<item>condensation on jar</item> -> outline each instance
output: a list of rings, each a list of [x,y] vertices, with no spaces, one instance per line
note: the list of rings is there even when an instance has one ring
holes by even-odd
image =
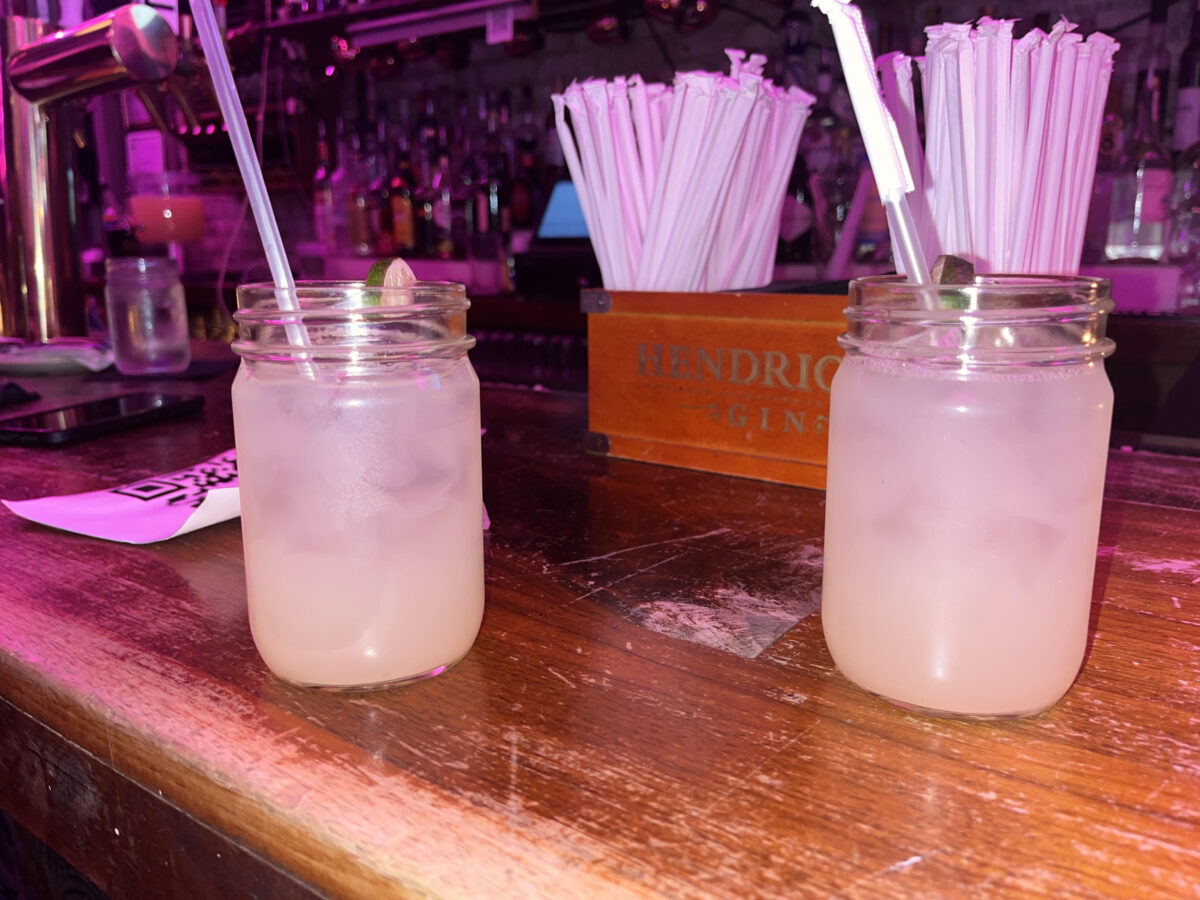
[[[987,276],[970,285],[926,288],[938,308],[924,308],[912,284],[890,277],[852,281],[842,362],[831,389],[822,618],[827,645],[842,674],[861,687],[903,706],[941,714],[992,717],[1032,715],[1054,704],[1074,682],[1086,650],[1113,396],[1102,362],[1114,348],[1103,332],[1111,305],[1107,281],[1076,277]]]

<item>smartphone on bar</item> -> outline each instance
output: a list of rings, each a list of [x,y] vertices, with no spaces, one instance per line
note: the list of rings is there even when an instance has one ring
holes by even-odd
[[[55,409],[0,419],[0,442],[45,445],[62,445],[137,426],[193,413],[203,408],[204,398],[198,395],[174,395],[157,392],[138,392],[84,402]]]

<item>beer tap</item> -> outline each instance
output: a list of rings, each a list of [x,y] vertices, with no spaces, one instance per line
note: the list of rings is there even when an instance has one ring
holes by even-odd
[[[137,4],[121,7],[69,29],[53,30],[46,0],[0,0],[0,57],[4,70],[0,112],[4,143],[0,149],[0,243],[5,257],[0,262],[0,335],[38,342],[86,334],[86,315],[81,287],[72,120],[77,102],[111,91],[161,82],[174,72],[179,56],[178,42],[167,21],[150,6]]]

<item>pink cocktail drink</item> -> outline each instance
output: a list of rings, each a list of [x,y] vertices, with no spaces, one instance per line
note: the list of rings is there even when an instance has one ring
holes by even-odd
[[[470,341],[453,320],[466,308],[460,287],[458,312],[437,309],[443,298],[424,296],[434,289],[417,285],[408,291],[416,300],[395,310],[369,309],[361,322],[338,321],[335,310],[306,321],[316,361],[279,354],[271,360],[271,336],[239,340],[243,361],[233,389],[249,611],[254,640],[267,665],[283,679],[303,685],[351,688],[380,687],[435,675],[467,654],[478,632],[484,605],[479,383],[464,353]],[[239,313],[243,335],[247,331],[245,313]],[[358,356],[345,352],[357,343]]]
[[[1085,303],[1069,296],[1079,278],[1040,284],[1052,309],[1004,309],[991,325],[987,309],[974,311],[974,324],[955,323],[958,311],[941,311],[942,324],[916,325],[922,314],[912,310],[908,321],[881,326],[889,310],[867,309],[843,341],[848,353],[832,384],[822,618],[827,644],[842,673],[864,688],[906,706],[959,715],[1004,716],[1037,713],[1059,700],[1077,676],[1086,646],[1113,394],[1101,360],[1112,348],[1102,333],[1106,297]],[[1006,301],[1030,301],[1009,284]],[[988,305],[986,290],[969,302]]]

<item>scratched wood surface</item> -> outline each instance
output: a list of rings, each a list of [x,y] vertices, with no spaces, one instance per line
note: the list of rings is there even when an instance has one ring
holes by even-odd
[[[246,622],[239,526],[232,521],[156,546],[130,547],[54,532],[0,511],[0,777],[0,805],[115,896],[719,897],[1020,895],[1181,897],[1200,890],[1200,461],[1115,452],[1104,513],[1090,652],[1077,684],[1055,708],[1029,721],[978,723],[916,717],[863,694],[838,675],[823,645],[817,604],[823,495],[803,489],[581,455],[587,408],[583,396],[484,389],[485,495],[494,524],[487,542],[488,606],[478,644],[459,666],[431,682],[380,694],[341,696],[294,689],[271,678],[254,651]],[[0,448],[0,498],[97,489],[196,462],[232,445],[226,376],[198,386],[210,400],[202,416],[56,451]],[[38,381],[46,393],[118,391],[119,387]],[[799,602],[782,615],[776,598],[786,592]]]

